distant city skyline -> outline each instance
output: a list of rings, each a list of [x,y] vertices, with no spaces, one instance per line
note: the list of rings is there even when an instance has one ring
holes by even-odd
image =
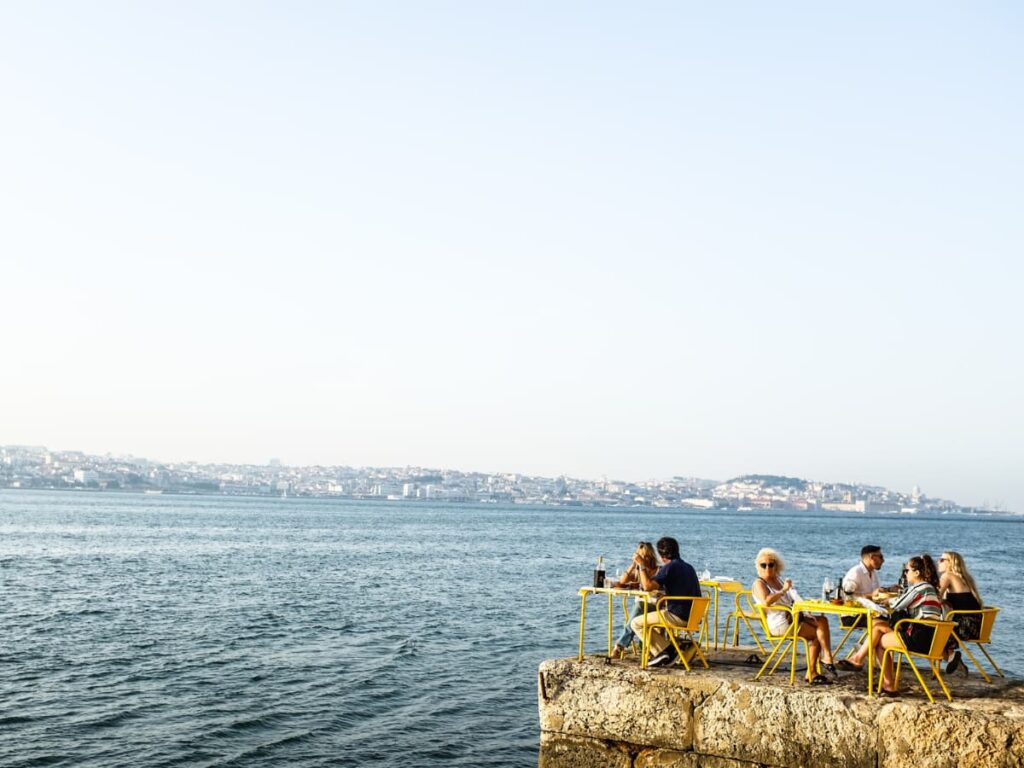
[[[866,482],[989,506],[1024,510],[1024,387],[1023,220],[1018,209],[1024,167],[1023,8],[1006,4],[789,4],[785,6],[417,3],[264,5],[182,2],[163,6],[58,2],[0,7],[5,142],[0,143],[4,332],[0,443],[38,443],[180,460],[348,465],[513,468],[530,475],[641,478],[686,474],[715,478],[760,473]]]
[[[786,503],[791,508],[806,508],[807,496],[800,494],[796,505],[789,495],[790,480],[804,482],[817,489],[811,496],[813,503],[842,501],[852,504],[859,497],[878,509],[893,511],[925,501],[941,509],[966,508],[1023,514],[1020,510],[1007,509],[1000,504],[971,505],[929,494],[917,484],[911,489],[888,488],[877,483],[796,476],[777,476],[764,473],[752,473],[715,478],[678,473],[668,476],[625,477],[621,476],[586,477],[562,473],[551,475],[527,473],[511,468],[498,470],[406,464],[384,466],[361,463],[349,464],[310,463],[293,465],[274,456],[264,461],[244,462],[230,461],[202,462],[194,459],[174,460],[109,451],[94,453],[72,448],[53,448],[43,445],[5,445],[0,442],[0,488],[31,488],[33,484],[10,483],[13,471],[24,464],[25,454],[32,455],[36,464],[50,469],[49,476],[83,484],[86,479],[106,486],[101,464],[107,464],[108,478],[117,478],[133,466],[145,468],[170,467],[179,468],[198,467],[213,472],[202,480],[242,480],[230,473],[224,475],[213,468],[248,467],[269,472],[262,480],[246,479],[242,486],[267,482],[266,477],[302,477],[300,487],[315,495],[341,495],[341,488],[328,491],[325,485],[340,482],[332,473],[341,470],[360,472],[376,478],[371,482],[391,484],[390,490],[370,492],[367,478],[358,496],[409,496],[400,492],[403,483],[425,472],[464,477],[510,478],[516,477],[555,481],[562,480],[606,489],[615,486],[668,490],[675,503],[667,504],[663,498],[654,505],[705,506],[701,501],[723,494],[735,504],[753,497],[770,504],[780,499],[759,486],[782,485],[786,491]],[[470,501],[461,487],[452,497],[435,493],[433,497]],[[279,490],[295,489],[294,482],[285,482]],[[323,468],[312,476],[302,476],[315,468]],[[693,496],[688,502],[678,503],[687,496]],[[346,495],[353,495],[354,489],[349,487]],[[831,495],[821,492],[833,488]],[[863,507],[846,511],[865,511]],[[445,485],[435,478],[440,489]],[[159,485],[145,481],[142,485]]]
[[[679,476],[664,478],[586,478],[566,476],[546,477],[513,471],[481,472],[470,469],[415,466],[394,467],[317,465],[288,465],[275,458],[260,464],[167,462],[149,457],[87,453],[75,450],[51,450],[45,446],[0,445],[0,490],[55,490],[263,496],[291,496],[412,501],[503,503],[563,506],[642,506],[665,508],[854,512],[865,514],[970,513],[1014,512],[960,504],[956,500],[933,497],[916,486],[908,493],[875,485],[760,474],[720,479]]]

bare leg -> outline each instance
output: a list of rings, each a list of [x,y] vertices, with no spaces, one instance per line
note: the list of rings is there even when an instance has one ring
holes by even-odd
[[[894,673],[892,659],[891,655],[886,657],[882,670],[882,686],[884,690],[890,691],[894,691]],[[888,633],[882,637],[879,647],[879,652],[883,652],[885,648],[899,647],[901,643],[895,633]]]
[[[826,664],[832,664],[834,660],[831,649],[830,629],[828,621],[825,617],[818,616],[816,620],[816,637],[821,649],[822,662]]]
[[[817,670],[820,648],[816,634],[816,626],[813,626],[806,622],[801,621],[798,631],[799,635],[807,640],[808,650],[807,661],[808,663],[806,677],[807,681],[814,679],[818,674]]]
[[[849,661],[858,666],[862,666],[868,654],[868,642],[873,646],[877,647],[883,635],[891,631],[889,625],[882,621],[877,621],[873,623],[872,636],[864,641],[854,654],[849,657]]]

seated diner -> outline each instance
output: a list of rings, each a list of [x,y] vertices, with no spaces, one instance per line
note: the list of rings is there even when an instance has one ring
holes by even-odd
[[[894,599],[889,607],[889,619],[874,622],[871,641],[877,659],[881,656],[885,649],[902,645],[915,652],[927,652],[934,632],[930,627],[919,625],[903,625],[898,637],[893,628],[900,618],[942,620],[942,605],[937,591],[938,575],[934,562],[928,554],[911,557],[906,564],[905,569],[909,586],[906,592]],[[895,688],[891,656],[882,667],[882,696],[897,696],[899,692]],[[847,660],[840,664],[840,668],[862,668],[867,652],[866,644]]]
[[[782,580],[781,575],[785,569],[785,562],[779,553],[770,548],[763,548],[756,554],[755,565],[758,574],[751,587],[752,595],[757,603],[767,608],[790,607],[801,598],[794,588],[791,579]],[[799,636],[807,640],[808,651],[806,681],[812,685],[830,685],[830,679],[816,673],[819,657],[823,668],[834,677],[838,676],[832,657],[829,622],[826,617],[797,614]],[[790,612],[779,610],[766,610],[766,619],[772,634],[777,636],[787,633],[792,619]]]

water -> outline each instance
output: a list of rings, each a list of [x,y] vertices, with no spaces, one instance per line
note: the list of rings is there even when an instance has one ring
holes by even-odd
[[[589,583],[597,554],[605,554],[610,573],[625,565],[637,542],[674,534],[693,565],[750,582],[756,549],[772,545],[787,557],[789,574],[806,597],[816,596],[825,576],[835,577],[855,562],[862,543],[880,543],[889,557],[882,581],[895,581],[901,560],[922,550],[959,549],[974,571],[987,602],[1003,608],[996,625],[994,656],[1009,670],[1024,670],[1024,593],[1017,587],[1022,521],[991,518],[830,515],[371,503],[326,500],[151,496],[3,491],[0,495],[0,764],[7,766],[257,766],[288,765],[536,766],[537,755],[536,667],[544,658],[576,654],[579,586]],[[593,610],[587,649],[597,652],[605,641],[604,610]]]

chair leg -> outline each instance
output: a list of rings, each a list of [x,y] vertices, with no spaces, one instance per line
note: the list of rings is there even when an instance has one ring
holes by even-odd
[[[985,655],[988,660],[996,671],[998,675],[1005,678],[1005,674],[1003,672],[989,654],[983,643],[978,643],[979,647]]]
[[[762,654],[767,652],[766,651],[749,619],[744,616],[743,619],[747,626],[751,636],[754,640]],[[736,626],[737,641],[733,641],[736,646],[738,639],[738,633],[739,631],[738,620]]]
[[[952,696],[941,674],[940,665],[939,661],[935,660],[931,660],[931,667],[933,675],[938,681],[943,692],[948,700],[952,702]]]
[[[775,663],[767,674],[773,674],[780,662],[785,652],[785,648],[788,647],[788,640],[780,640],[773,648],[771,652],[767,657],[761,668],[754,679],[759,679],[765,672],[774,659]]]
[[[930,703],[935,703],[932,694],[918,668],[916,664],[914,664],[913,660],[908,658],[908,665],[914,673],[919,683],[929,699]],[[902,653],[901,658],[902,660]]]
[[[975,656],[971,652],[967,646],[967,645],[954,635],[960,649],[965,653],[986,682],[987,683],[992,683],[991,679]],[[984,652],[984,648],[979,644],[979,646]]]
[[[706,657],[701,649],[699,642],[695,642],[692,633],[687,632],[687,634],[694,645],[695,651],[695,655],[700,658],[704,668],[710,668]],[[684,657],[684,664],[686,663]]]

